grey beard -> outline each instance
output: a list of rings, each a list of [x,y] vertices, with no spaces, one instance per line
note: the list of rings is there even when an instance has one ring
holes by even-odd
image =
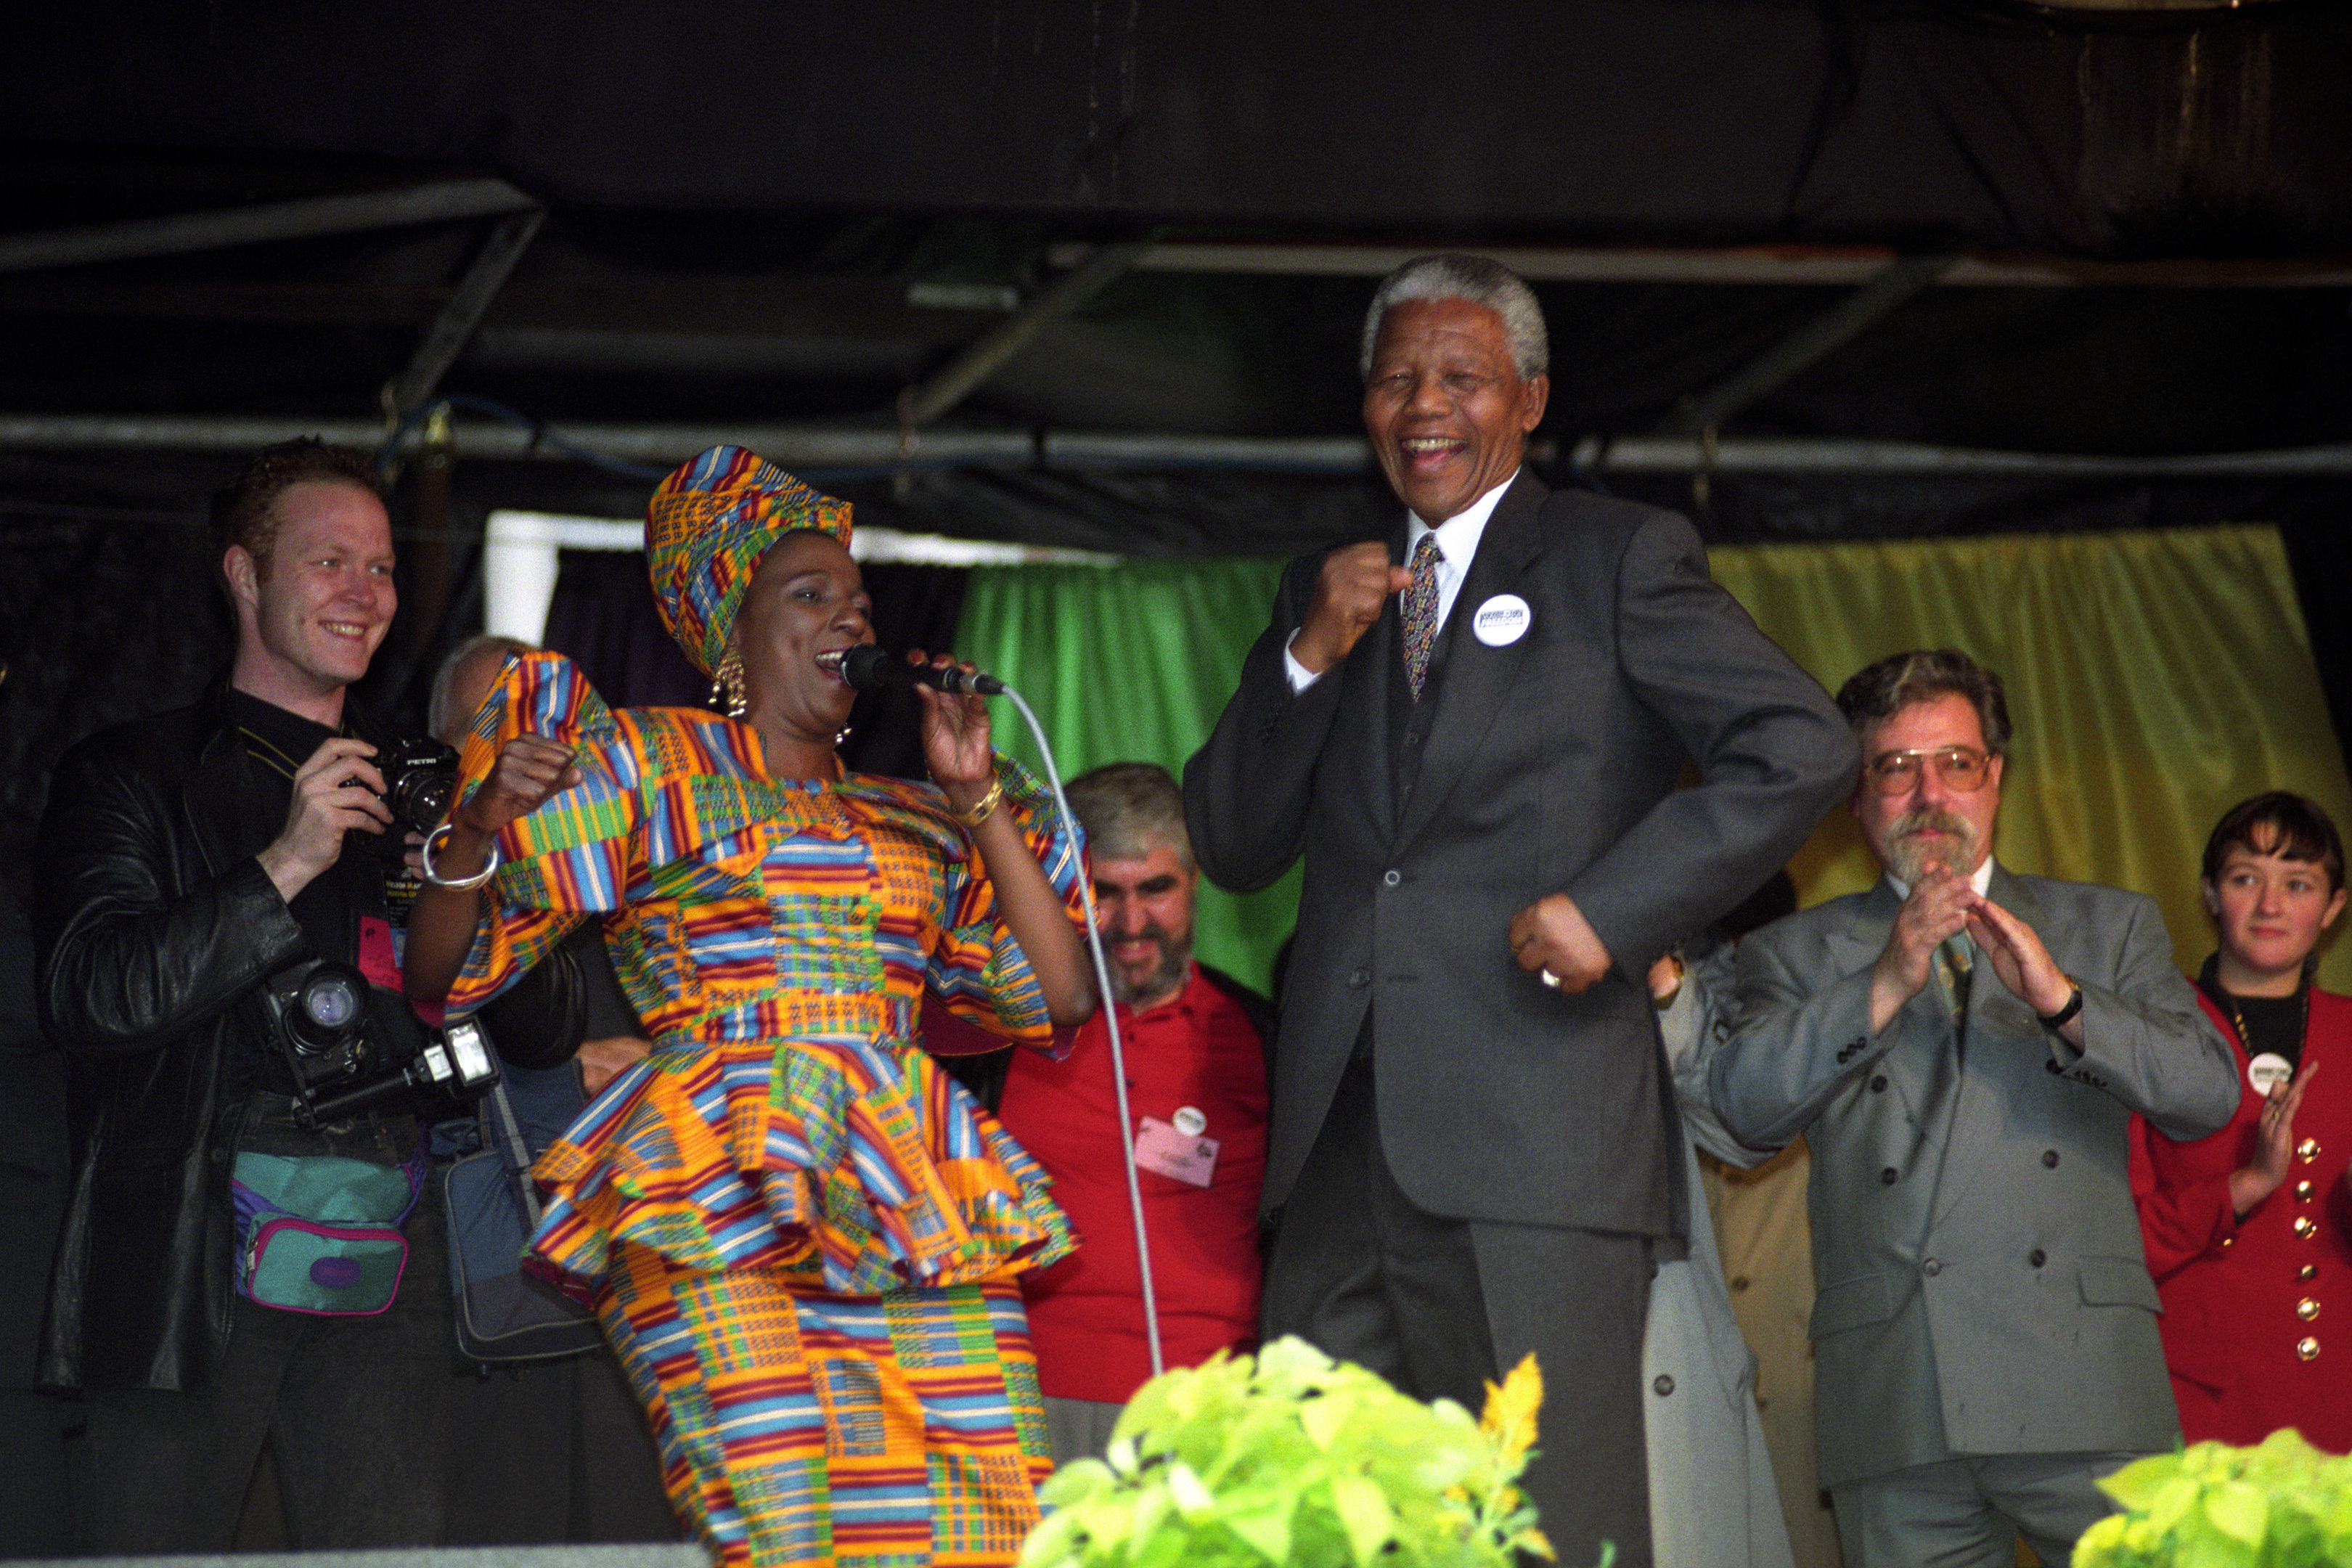
[[[1923,878],[1931,847],[1916,835],[1918,829],[1931,827],[1951,835],[1958,840],[1958,850],[1943,862],[1948,868],[1964,876],[1971,872],[1979,856],[1978,839],[1970,825],[1962,817],[1933,808],[1923,808],[1898,818],[1889,835],[1887,868],[1904,884],[1916,888]]]
[[[1129,983],[1126,968],[1113,964],[1110,973],[1114,995],[1119,1001],[1134,1006],[1139,1001],[1160,997],[1180,986],[1191,961],[1192,944],[1189,936],[1180,942],[1157,927],[1148,928],[1144,933],[1159,942],[1162,958],[1140,988]]]

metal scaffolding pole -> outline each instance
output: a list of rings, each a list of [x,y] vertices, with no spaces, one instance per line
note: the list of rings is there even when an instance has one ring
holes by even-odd
[[[1761,437],[1723,437],[1710,451],[1697,437],[1587,437],[1561,450],[1544,441],[1530,445],[1532,460],[1599,474],[1784,474],[2034,478],[2167,478],[2323,477],[2352,474],[2352,443],[2273,450],[2156,457],[2027,453],[1869,440]],[[1172,433],[1047,432],[948,429],[926,435],[920,462],[926,467],[1190,468],[1334,474],[1370,472],[1370,451],[1361,437],[1229,437]],[[0,449],[163,450],[238,452],[306,434],[366,449],[382,441],[383,426],[373,420],[308,420],[260,416],[0,415]],[[671,425],[566,422],[559,429],[568,441],[609,456],[668,466],[722,442],[743,446],[794,468],[890,468],[906,461],[898,433],[889,428],[760,424]],[[491,420],[452,420],[451,450],[467,460],[569,460],[531,431]]]
[[[470,338],[547,216],[543,209],[535,208],[501,218],[493,227],[483,248],[425,333],[407,368],[384,389],[387,417],[395,424],[427,401]]]
[[[902,391],[896,404],[901,428],[910,431],[928,425],[957,405],[1000,367],[1026,347],[1045,326],[1072,311],[1128,270],[1153,247],[1150,237],[1140,241],[1099,248],[1045,289],[1017,313],[991,328],[932,376]]]
[[[473,179],[442,182],[388,191],[316,198],[74,228],[0,237],[0,273],[200,251],[253,243],[509,214],[537,206],[532,198],[501,179]]]
[[[1887,265],[1866,284],[1738,371],[1690,398],[1660,424],[1660,436],[1694,436],[1717,427],[1732,415],[1759,400],[1855,337],[1948,271],[1961,258],[1948,255],[1903,258]]]

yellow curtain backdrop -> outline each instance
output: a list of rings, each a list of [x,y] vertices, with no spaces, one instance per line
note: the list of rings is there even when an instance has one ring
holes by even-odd
[[[2199,857],[2210,827],[2232,803],[2265,789],[2288,788],[2315,798],[2343,827],[2352,828],[2352,791],[2326,709],[2283,547],[2267,525],[2158,531],[1722,548],[1710,554],[1716,576],[1797,660],[1832,690],[1853,671],[1887,652],[1920,646],[1957,647],[2003,675],[2015,727],[1996,840],[1996,858],[2011,869],[2142,890],[2161,905],[2183,967],[2193,971],[2213,942],[2198,889]],[[1850,817],[1838,812],[1803,849],[1795,865],[1802,903],[1867,887],[1877,871]],[[2352,948],[2335,942],[2322,962],[2322,984],[2352,991]]]
[[[1920,646],[1957,646],[2003,674],[2016,722],[1996,850],[2011,869],[2137,889],[2161,904],[2183,968],[2193,969],[2212,943],[2197,888],[2198,855],[2214,820],[2236,800],[2272,787],[2308,794],[2352,829],[2352,795],[2319,687],[2284,551],[2273,529],[2244,526],[2163,531],[1721,548],[1711,554],[1715,574],[1797,660],[1832,689],[1860,667],[1889,652]],[[1158,760],[1176,770],[1208,734],[1267,615],[1279,562],[1220,560],[977,569],[971,577],[958,648],[1029,693],[1067,774],[1123,757]],[[1260,984],[1296,910],[1297,873],[1249,900],[1206,895],[1200,925],[1202,955]],[[1849,816],[1838,810],[1796,859],[1801,897],[1806,903],[1867,886],[1877,872]],[[2321,966],[2326,984],[2352,992],[2352,943],[2336,941]],[[1029,761],[1035,757],[1017,716],[995,703],[999,744]]]

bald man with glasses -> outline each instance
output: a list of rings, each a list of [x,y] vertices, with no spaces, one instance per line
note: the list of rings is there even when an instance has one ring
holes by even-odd
[[[1762,1150],[1807,1137],[1817,1298],[1812,1316],[1820,1478],[1833,1498],[1847,1568],[1923,1563],[2011,1568],[2020,1534],[2050,1568],[2067,1563],[2078,1533],[2112,1507],[2092,1481],[2141,1454],[2171,1448],[2179,1437],[2126,1171],[2127,1126],[2135,1111],[2172,1138],[2195,1138],[2227,1122],[2238,1097],[2233,1058],[2200,1012],[2154,902],[2114,889],[2011,874],[1991,857],[2011,730],[2000,678],[1962,654],[1942,648],[1895,655],[1855,674],[1836,700],[1861,743],[1864,768],[1850,805],[1885,874],[1869,892],[1834,900],[1754,932],[1739,946],[1738,1019],[1709,1067],[1717,1110],[1734,1137]]]

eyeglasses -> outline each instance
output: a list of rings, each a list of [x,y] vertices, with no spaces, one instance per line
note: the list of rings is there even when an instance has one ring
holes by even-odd
[[[1932,763],[1939,783],[1957,793],[1973,793],[1988,782],[1990,759],[1986,752],[1962,745],[1932,750],[1891,751],[1878,755],[1866,763],[1864,773],[1876,794],[1891,796],[1907,794],[1917,788],[1923,765]]]

